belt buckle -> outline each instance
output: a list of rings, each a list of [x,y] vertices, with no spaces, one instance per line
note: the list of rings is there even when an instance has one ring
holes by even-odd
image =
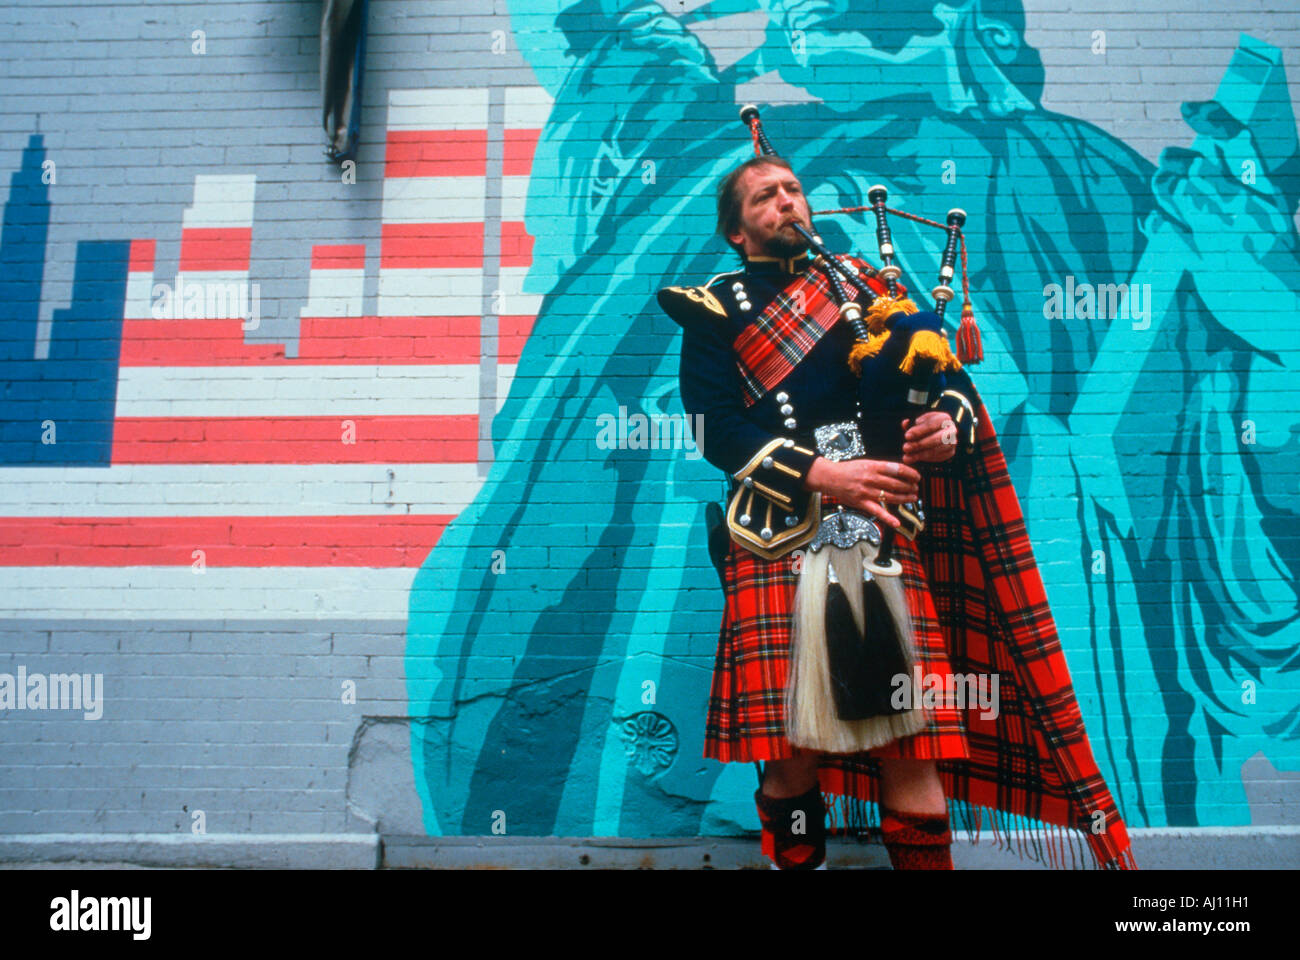
[[[823,516],[813,538],[808,545],[809,551],[814,552],[829,544],[841,549],[848,549],[861,540],[867,540],[872,546],[879,547],[881,540],[881,532],[877,523],[863,512],[841,506],[838,509]]]
[[[818,453],[827,459],[833,461],[841,461],[865,456],[865,450],[858,425],[852,421],[844,421],[816,427],[814,431],[815,443]]]

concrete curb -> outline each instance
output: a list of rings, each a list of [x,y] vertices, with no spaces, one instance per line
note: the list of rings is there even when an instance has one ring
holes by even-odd
[[[0,836],[0,869],[83,868],[402,869],[768,869],[768,862],[760,853],[757,838],[670,838],[448,837],[360,834],[219,834],[199,836],[163,834],[38,834]],[[1209,828],[1140,828],[1130,830],[1135,857],[1141,869],[1202,870],[1231,869],[1300,869],[1300,826]],[[987,833],[974,845],[963,831],[954,832],[953,857],[957,869],[1012,870],[1049,869],[1029,844],[1023,850],[996,845]],[[888,857],[881,844],[831,839],[827,859],[832,869],[889,869]]]
[[[380,838],[373,834],[220,834],[196,835],[151,834],[36,834],[0,836],[0,864],[7,867],[43,865],[62,866],[128,865],[165,868],[198,867],[261,869],[376,869],[382,865]]]
[[[757,838],[689,838],[658,840],[613,838],[457,837],[385,836],[383,865],[388,868],[456,869],[475,868],[612,869],[768,869],[769,862],[760,853]],[[1130,828],[1135,859],[1141,869],[1209,870],[1216,869],[1300,869],[1300,827],[1189,828]],[[1038,852],[1026,841],[1023,854],[1017,846],[998,845],[987,831],[973,844],[965,831],[954,831],[953,858],[956,869],[995,870],[1048,870],[1045,848]],[[881,844],[832,839],[828,843],[828,862],[832,869],[889,869],[888,855]],[[1095,865],[1089,853],[1085,859],[1076,848],[1075,860],[1087,869]],[[1063,856],[1067,864],[1072,861],[1068,849]]]

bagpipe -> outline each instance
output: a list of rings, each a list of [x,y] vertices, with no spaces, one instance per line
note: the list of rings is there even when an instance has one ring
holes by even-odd
[[[796,221],[793,225],[816,256],[811,267],[824,273],[830,294],[855,338],[846,362],[858,377],[859,421],[821,425],[815,429],[817,452],[832,462],[863,458],[902,462],[903,420],[915,421],[947,388],[947,373],[982,359],[982,347],[970,304],[962,231],[967,215],[959,207],[948,211],[945,225],[886,207],[888,189],[876,184],[868,190],[868,206],[818,212],[850,213],[869,210],[874,214],[881,263],[864,275],[825,248],[821,238]],[[791,744],[832,753],[859,752],[920,731],[926,724],[918,690],[910,690],[914,665],[913,630],[899,561],[893,557],[896,530],[842,504],[823,518],[804,555],[793,609],[790,670],[786,693],[786,732]],[[947,235],[931,311],[920,311],[903,286],[888,219],[890,213],[945,229]],[[963,309],[954,354],[941,327],[948,304],[954,297],[952,285],[959,248],[963,259]],[[762,127],[758,109],[750,103],[739,114],[750,131],[757,156],[776,155]],[[925,527],[920,499],[914,504],[900,505],[896,514],[904,523],[904,535],[913,538]]]

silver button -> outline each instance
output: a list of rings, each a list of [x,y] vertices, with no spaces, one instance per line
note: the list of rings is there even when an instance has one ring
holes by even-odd
[[[795,429],[797,426],[797,422],[795,418],[791,417],[792,418],[787,418],[784,422],[784,426],[788,429]]]
[[[766,456],[762,462],[762,466],[767,469],[771,469],[773,466],[773,458],[770,456]]]
[[[773,532],[769,527],[764,527],[760,532],[760,537],[765,541],[771,540],[773,536]]]
[[[796,525],[799,521],[798,516],[791,514],[785,518],[785,523],[787,527],[792,527]]]
[[[753,486],[753,481],[751,477],[745,477],[743,480],[743,484],[748,488]]]
[[[739,524],[746,527],[750,524],[751,520],[750,515],[746,514],[742,514],[739,519]]]
[[[779,403],[786,403],[789,399],[789,394],[784,391],[776,393],[776,401]]]
[[[740,310],[745,311],[749,311],[752,306],[748,300],[744,300],[739,303]]]
[[[790,416],[793,412],[793,406],[787,403],[780,406],[780,413],[785,416]]]
[[[782,446],[786,448],[792,448],[795,444],[795,440],[788,438],[783,441]]]
[[[743,290],[743,284],[739,281],[735,281],[732,286],[733,291],[737,291],[738,292]]]

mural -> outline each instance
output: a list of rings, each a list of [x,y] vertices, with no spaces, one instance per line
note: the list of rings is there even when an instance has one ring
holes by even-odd
[[[503,87],[476,90],[392,89],[378,134],[384,149],[366,172],[378,180],[374,205],[356,205],[356,220],[380,238],[378,244],[320,242],[290,223],[280,251],[306,293],[278,305],[292,314],[297,335],[288,343],[267,339],[261,292],[278,265],[253,255],[259,176],[247,168],[195,174],[176,194],[188,201],[151,236],[76,241],[75,277],[67,304],[41,323],[41,306],[61,300],[49,277],[65,239],[54,237],[57,152],[42,134],[29,134],[5,198],[0,248],[0,343],[6,387],[0,398],[0,606],[5,616],[68,622],[90,617],[141,622],[150,616],[305,621],[364,618],[402,630],[415,573],[451,519],[466,507],[479,487],[480,437],[509,384],[541,299],[521,292],[531,255],[522,220],[529,166],[551,99],[540,87]],[[485,257],[488,114],[492,97],[503,107],[494,132],[510,144],[497,168],[511,200],[492,212],[496,256]],[[485,291],[503,290],[512,312],[494,317],[492,348],[480,334]]]
[[[1156,168],[1113,135],[1042,106],[1043,66],[1025,38],[1020,0],[894,3],[886,12],[869,3],[717,2],[676,18],[658,4],[601,0],[510,0],[514,37],[554,102],[533,157],[524,222],[536,239],[525,291],[545,296],[492,433],[494,464],[475,500],[449,525],[416,576],[410,596],[407,660],[414,770],[428,833],[574,835],[696,835],[753,826],[753,770],[702,760],[703,718],[722,601],[704,545],[704,504],[723,495],[719,471],[681,446],[599,443],[602,424],[677,415],[678,328],[655,307],[653,291],[734,268],[735,257],[713,233],[713,192],[720,177],[752,152],[735,113],[755,78],[782,83],[781,103],[759,102],[769,136],[800,174],[815,210],[861,204],[870,183],[887,184],[893,204],[936,219],[954,204],[967,209],[972,293],[988,359],[972,370],[1009,459],[1099,763],[1129,824],[1136,826],[1248,824],[1240,765],[1261,750],[1280,770],[1300,769],[1300,615],[1295,377],[1300,249],[1292,215],[1300,198],[1300,148],[1278,49],[1244,34],[1213,101],[1182,105],[1194,143],[1164,151]],[[701,39],[710,19],[757,8],[768,15],[764,42],[723,68]],[[941,234],[896,218],[893,226],[907,285],[924,291],[938,271]],[[875,259],[873,232],[858,215],[839,214],[818,220],[829,247]]]
[[[405,692],[425,829],[443,834],[698,835],[755,827],[752,769],[702,760],[703,717],[722,601],[704,546],[704,505],[722,499],[723,477],[681,438],[677,329],[653,304],[661,284],[700,281],[737,264],[712,227],[716,181],[751,152],[735,106],[753,99],[821,210],[860,203],[869,183],[885,182],[893,204],[928,217],[967,208],[972,291],[988,358],[972,370],[1008,454],[1099,763],[1132,826],[1247,824],[1241,765],[1259,753],[1284,772],[1299,767],[1297,412],[1300,149],[1279,50],[1245,34],[1208,102],[1183,103],[1188,147],[1167,147],[1155,165],[1102,129],[1043,107],[1043,72],[1016,1],[877,5],[862,2],[510,0],[510,38],[532,70],[440,74],[466,86],[384,90],[378,80],[369,199],[347,205],[303,176],[291,198],[327,218],[310,238],[298,220],[254,214],[278,190],[251,165],[192,164],[145,207],[167,212],[126,229],[114,203],[59,217],[53,162],[79,141],[57,127],[18,138],[0,234],[0,343],[6,375],[0,410],[5,575],[0,601],[8,616],[76,624],[84,619],[408,623]],[[900,220],[893,225],[909,285],[928,290],[939,257],[938,232]],[[820,217],[828,244],[875,259],[874,231],[859,215]],[[256,325],[259,283],[291,322],[281,343]],[[212,561],[206,578],[192,575],[196,549]]]

